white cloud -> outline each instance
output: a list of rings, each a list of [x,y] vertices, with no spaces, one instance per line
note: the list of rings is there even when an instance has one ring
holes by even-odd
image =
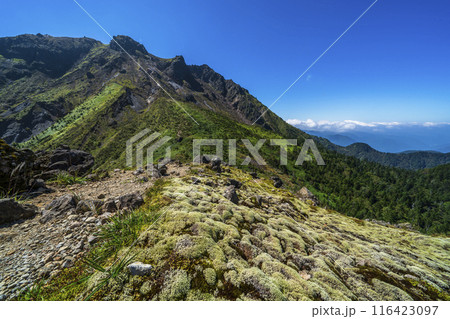
[[[341,132],[367,128],[375,129],[382,128],[392,128],[402,126],[414,126],[414,125],[426,127],[431,127],[441,125],[450,125],[450,123],[427,122],[423,123],[413,122],[364,122],[352,120],[334,121],[320,120],[322,121],[315,121],[311,119],[304,120],[294,119],[289,119],[285,121],[292,125],[299,127],[300,129],[309,130],[328,131]]]

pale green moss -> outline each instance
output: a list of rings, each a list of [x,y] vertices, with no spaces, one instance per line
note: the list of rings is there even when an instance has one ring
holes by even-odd
[[[169,272],[166,276],[162,289],[159,295],[159,300],[181,300],[185,298],[189,292],[191,279],[185,270],[174,270]]]
[[[214,269],[212,268],[205,268],[207,269],[203,270],[203,275],[205,279],[208,284],[208,285],[213,286],[216,284],[216,273]]]

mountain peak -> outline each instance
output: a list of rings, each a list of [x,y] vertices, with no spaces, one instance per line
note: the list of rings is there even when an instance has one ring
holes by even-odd
[[[118,36],[113,36],[113,38],[110,42],[110,48],[117,51],[122,51],[121,47],[130,54],[136,54],[136,50],[144,54],[148,54],[148,52],[142,44],[136,41],[130,37],[129,36],[121,35],[116,35]]]

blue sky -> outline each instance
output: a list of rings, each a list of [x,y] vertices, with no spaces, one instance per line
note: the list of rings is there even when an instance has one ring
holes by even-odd
[[[163,57],[184,56],[188,64],[207,64],[226,77],[242,85],[265,104],[269,105],[342,33],[374,0],[368,0],[234,1],[212,1],[208,0],[172,1],[99,1],[77,0],[112,34],[125,34],[144,44],[150,53]],[[450,2],[446,0],[381,0],[273,107],[273,111],[286,119],[333,121],[352,120],[366,122],[450,122]],[[0,13],[0,36],[11,36],[24,33],[40,33],[58,36],[87,36],[109,43],[109,37],[91,21],[72,0],[50,1],[3,1]]]

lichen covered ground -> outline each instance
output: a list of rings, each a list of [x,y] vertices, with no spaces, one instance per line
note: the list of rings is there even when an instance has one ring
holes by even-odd
[[[285,189],[275,189],[270,180],[253,178],[240,170],[229,168],[220,175],[205,167],[196,169],[184,176],[165,179],[156,193],[150,191],[146,206],[133,214],[144,214],[146,209],[157,209],[159,218],[147,223],[134,242],[123,246],[101,265],[106,269],[116,260],[128,256],[126,262],[141,262],[154,266],[150,275],[133,277],[125,266],[107,280],[107,273],[100,270],[92,273],[89,279],[64,296],[69,299],[124,300],[449,300],[450,264],[450,239],[443,237],[431,237],[412,231],[380,225],[348,217],[301,200]],[[243,183],[237,192],[240,201],[236,205],[223,196],[230,177]],[[55,299],[56,290],[48,299]],[[155,205],[162,200],[165,205]]]

